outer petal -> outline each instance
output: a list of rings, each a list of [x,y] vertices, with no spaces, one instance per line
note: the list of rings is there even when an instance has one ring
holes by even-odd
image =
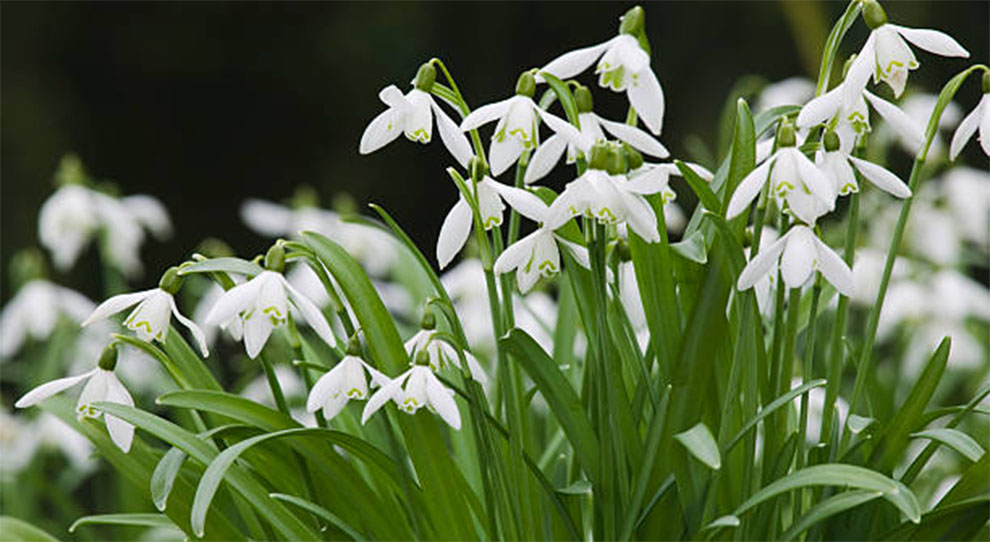
[[[123,294],[111,297],[99,305],[81,325],[84,327],[96,321],[105,319],[111,315],[115,314],[143,300],[159,290],[157,288],[127,294]]]
[[[533,245],[540,230],[538,230],[515,242],[505,249],[495,262],[493,269],[496,274],[503,274],[525,265],[532,255]]]
[[[603,128],[618,139],[627,143],[636,149],[646,154],[660,158],[667,158],[670,152],[658,141],[644,131],[634,126],[628,124],[612,121],[596,116],[599,123]]]
[[[447,215],[442,225],[437,242],[436,254],[440,269],[445,268],[465,244],[471,231],[472,223],[472,213],[470,207],[464,198],[460,197]]]
[[[587,248],[576,243],[569,241],[558,235],[554,235],[557,242],[567,249],[575,259],[580,266],[590,269],[590,260]]]
[[[401,386],[411,373],[412,368],[395,379],[385,384],[373,395],[368,400],[363,411],[362,416],[361,423],[365,424],[370,417],[379,409],[396,396],[396,394],[401,393]]]
[[[746,266],[741,273],[737,282],[737,289],[741,290],[745,290],[752,287],[776,264],[779,257],[785,247],[787,240],[791,234],[790,232],[771,245],[760,251]]]
[[[307,297],[294,287],[287,282],[283,275],[277,275],[283,286],[289,293],[295,306],[298,308],[307,322],[327,344],[333,346],[336,342],[329,324],[320,309]]]
[[[856,169],[868,180],[881,189],[899,198],[908,198],[911,194],[910,190],[895,174],[880,166],[872,163],[852,156],[848,159]]]
[[[812,236],[817,255],[818,268],[826,279],[843,295],[850,297],[854,294],[854,280],[852,272],[848,265],[829,247],[822,242],[817,236]]]
[[[136,219],[158,239],[168,239],[172,233],[172,226],[167,209],[159,200],[149,195],[138,194],[121,198],[120,203],[132,213]]]
[[[964,48],[950,36],[942,32],[930,29],[925,29],[909,28],[888,23],[887,27],[894,29],[903,37],[916,46],[929,52],[943,56],[968,58],[971,54]]]
[[[492,186],[496,189],[503,199],[515,210],[527,218],[536,222],[543,222],[547,219],[549,211],[549,207],[536,195],[524,189],[506,185],[502,183],[493,182]]]
[[[471,113],[463,119],[459,127],[462,132],[472,130],[482,125],[495,120],[501,117],[506,113],[511,102],[514,97],[510,98],[482,106]]]
[[[924,127],[920,125],[895,105],[867,91],[864,91],[864,96],[874,108],[899,136],[904,139],[907,144],[916,150],[921,148],[925,140],[924,133]]]
[[[817,97],[813,99],[803,106],[796,120],[796,125],[800,128],[806,128],[826,122],[834,116],[840,109],[842,102],[843,85],[840,85],[821,96]]]
[[[454,122],[435,101],[430,97],[431,106],[435,113],[437,126],[441,139],[448,150],[454,157],[462,167],[467,168],[469,160],[473,155],[470,143],[467,138]]]
[[[107,413],[104,417],[112,441],[123,451],[127,453],[132,445],[135,426]],[[106,401],[121,404],[133,407],[134,403],[129,393],[115,375],[111,372],[107,377],[107,392]]]
[[[570,78],[584,71],[593,65],[598,58],[602,55],[615,39],[615,38],[600,44],[571,51],[558,57],[543,67],[540,71],[548,73],[562,79]],[[537,82],[543,82],[542,76],[537,75]]]
[[[876,55],[875,51],[876,37],[875,30],[870,35],[848,71],[842,85],[843,102],[850,109],[860,97],[869,79],[876,70]]]
[[[33,406],[58,393],[78,384],[94,375],[97,369],[95,369],[80,375],[57,379],[38,386],[20,398],[14,405],[17,408],[25,408]]]
[[[489,379],[487,374],[484,369],[480,364],[476,357],[466,350],[464,350],[463,353],[468,366],[468,369],[473,379],[479,382],[483,387],[487,389]]]
[[[266,315],[257,312],[244,321],[243,335],[246,352],[251,359],[255,359],[258,355],[267,341],[273,329],[273,325],[270,318]]]
[[[337,365],[335,367],[323,374],[313,386],[307,399],[306,408],[307,412],[314,412],[319,409],[329,400],[336,386],[335,385],[340,375],[335,372]]]
[[[800,174],[805,184],[810,191],[831,209],[834,209],[836,195],[836,191],[834,186],[815,164],[808,159],[804,154],[798,151],[794,150],[795,160]]]
[[[294,224],[293,211],[285,206],[258,199],[248,199],[240,207],[240,218],[249,228],[262,235],[270,237],[276,237],[288,234],[293,234]]]
[[[630,103],[635,109],[637,114],[651,132],[656,136],[661,133],[665,107],[664,93],[656,76],[650,69],[646,69],[641,72],[627,90]]]
[[[426,390],[429,403],[436,411],[446,423],[456,430],[459,430],[461,426],[461,419],[457,408],[456,403],[449,390],[442,385],[432,372],[427,376],[426,385]]]
[[[362,135],[359,145],[359,154],[368,154],[381,148],[393,141],[403,132],[402,127],[399,122],[400,115],[396,109],[388,109],[375,117],[366,128]]]
[[[645,195],[661,192],[669,188],[669,178],[671,174],[680,175],[679,171],[674,164],[644,164],[644,166],[630,173],[628,180],[621,188],[625,191]]]
[[[966,116],[959,125],[951,140],[949,158],[954,161],[965,145],[977,130],[982,120],[988,116],[982,110],[986,107],[987,99],[982,98],[977,107]]]
[[[498,176],[506,170],[519,159],[524,149],[524,144],[518,139],[514,137],[507,137],[501,141],[493,140],[490,147],[489,157],[491,172],[492,176]]]
[[[391,108],[399,108],[409,105],[405,97],[405,96],[397,86],[393,85],[389,85],[380,91],[378,97],[382,102]]]
[[[980,144],[984,152],[987,156],[990,156],[990,99],[987,94],[984,94],[979,107],[982,111],[982,118],[980,122],[979,135]]]
[[[234,287],[224,293],[206,316],[205,323],[208,325],[220,325],[226,323],[236,316],[242,311],[248,308],[258,295],[258,291],[262,283],[256,278]]]
[[[554,134],[543,142],[536,150],[531,157],[525,174],[524,181],[527,185],[537,181],[547,175],[559,161],[567,146],[567,141],[561,134]]]
[[[585,145],[586,142],[580,132],[576,127],[565,120],[541,109],[533,103],[532,107],[538,113],[540,117],[554,132],[563,136],[568,140],[573,143],[581,145]]]
[[[205,357],[209,356],[209,353],[205,334],[195,322],[181,314],[178,309],[173,297],[169,295],[169,300],[172,314],[176,317],[176,319],[188,328],[196,340],[202,354]]]
[[[788,236],[788,240],[782,256],[780,265],[783,281],[790,288],[799,288],[807,281],[813,270],[817,253],[814,234],[806,226],[795,226]]]
[[[530,291],[539,279],[540,273],[535,266],[524,267],[520,267],[517,272],[517,284],[520,291],[524,294]]]
[[[778,155],[775,154],[748,174],[739,184],[733,194],[729,202],[726,212],[726,218],[731,219],[741,214],[756,197],[767,182],[771,165],[776,159]]]
[[[658,223],[657,218],[651,206],[644,200],[642,196],[636,195],[620,190],[620,197],[626,209],[626,220],[631,229],[645,240],[652,243],[658,242],[661,240],[658,228]]]

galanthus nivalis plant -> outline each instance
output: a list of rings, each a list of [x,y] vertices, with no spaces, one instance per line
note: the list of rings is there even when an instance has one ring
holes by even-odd
[[[144,535],[200,540],[881,540],[986,539],[990,518],[988,433],[990,291],[983,280],[990,256],[990,173],[955,165],[934,148],[943,115],[970,76],[982,77],[983,97],[960,124],[946,153],[952,162],[980,152],[962,149],[977,131],[986,151],[990,68],[962,63],[967,51],[944,32],[894,25],[876,0],[851,0],[822,45],[818,82],[792,78],[755,96],[748,79],[732,91],[717,147],[705,144],[708,126],[660,135],[666,113],[681,128],[704,96],[663,95],[658,60],[672,51],[638,5],[620,16],[617,36],[570,52],[526,50],[538,66],[497,74],[504,82],[484,95],[497,96],[515,80],[514,96],[473,109],[440,57],[421,64],[407,93],[392,85],[379,92],[385,111],[366,93],[367,118],[349,173],[361,172],[362,158],[402,136],[425,145],[438,133],[449,154],[434,169],[451,181],[431,184],[429,198],[451,202],[433,246],[419,247],[383,207],[372,205],[380,220],[357,216],[346,204],[321,209],[314,190],[301,188],[287,205],[249,198],[239,205],[245,224],[273,244],[240,257],[213,240],[164,273],[156,289],[111,288],[98,306],[44,278],[42,257],[17,261],[13,283],[21,288],[3,310],[0,353],[13,370],[18,409],[37,405],[83,435],[124,478],[138,483],[120,513],[81,518],[76,525],[102,523],[156,527]],[[95,234],[133,263],[145,229],[153,228],[154,204],[136,212],[87,181],[76,161],[60,168],[59,189],[42,210],[41,239],[59,268],[72,264]],[[30,413],[0,414],[0,458],[16,473],[29,472],[40,437],[28,439]],[[956,75],[945,83],[922,123],[900,97],[920,94],[919,65],[910,44],[936,54]],[[891,151],[891,132],[913,149],[913,165]],[[600,97],[622,104],[625,114],[595,109]],[[76,405],[57,394],[85,383]],[[93,345],[104,348],[96,369],[88,369]],[[117,333],[107,319],[126,310]],[[676,45],[700,53],[702,39]],[[178,310],[196,305],[192,321]],[[669,4],[650,7],[668,17]]]

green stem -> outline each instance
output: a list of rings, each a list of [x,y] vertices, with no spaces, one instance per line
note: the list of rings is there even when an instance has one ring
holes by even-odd
[[[451,89],[458,99],[458,106],[463,118],[468,116],[472,111],[464,99],[455,81],[443,61],[438,58],[434,58],[429,62],[434,64],[440,68],[449,84]],[[475,129],[469,131],[470,137],[477,157],[487,164],[486,157],[478,131]]]
[[[805,355],[803,360],[802,373],[802,385],[807,384],[813,372],[818,309],[822,285],[821,275],[816,273],[817,277],[812,292],[812,299],[807,330]],[[799,448],[797,453],[795,470],[799,470],[806,465],[806,452],[809,391],[801,395],[799,426]],[[792,518],[798,518],[802,514],[804,490],[798,490]]]
[[[292,417],[279,382],[278,381],[274,368],[262,352],[257,358],[263,369],[277,407],[284,415]]]

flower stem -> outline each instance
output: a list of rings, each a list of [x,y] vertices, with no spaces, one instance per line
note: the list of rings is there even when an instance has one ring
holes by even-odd
[[[441,59],[437,58],[433,58],[430,62],[438,66],[441,70],[458,100],[458,107],[463,118],[468,116],[471,111],[451,74]],[[487,164],[486,157],[478,131],[475,129],[469,131],[470,137],[477,157]]]
[[[281,412],[287,416],[291,417],[282,389],[276,375],[274,368],[266,356],[262,353],[257,358],[263,369],[277,407]]]

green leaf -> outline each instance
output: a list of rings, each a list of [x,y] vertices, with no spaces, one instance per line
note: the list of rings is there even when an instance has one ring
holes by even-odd
[[[883,492],[868,490],[854,490],[838,493],[818,503],[790,526],[780,539],[784,541],[794,540],[803,532],[817,523],[834,515],[859,506],[883,496]]]
[[[986,533],[987,524],[990,519],[990,494],[983,495],[945,505],[941,505],[922,516],[921,524],[905,522],[895,529],[881,537],[882,540],[895,541],[913,540],[924,541],[938,540],[942,541],[957,540],[987,540]]]
[[[166,452],[156,466],[151,476],[150,487],[151,496],[154,504],[159,511],[165,511],[168,497],[172,490],[176,478],[187,456],[181,449],[173,447]]]
[[[687,448],[688,451],[698,460],[713,470],[718,470],[721,466],[721,458],[717,444],[710,430],[703,422],[700,422],[688,430],[677,434],[674,438]]]
[[[731,527],[738,527],[741,523],[739,518],[734,515],[726,515],[720,517],[708,524],[705,528],[706,530],[711,529]]]
[[[828,89],[828,84],[833,67],[835,57],[839,49],[839,45],[847,31],[855,22],[862,8],[862,2],[858,0],[851,0],[844,14],[834,25],[827,38],[823,48],[822,60],[820,66],[816,91],[816,96],[822,96]]]
[[[583,468],[593,482],[597,479],[598,461],[598,440],[582,407],[581,401],[569,382],[553,361],[527,333],[519,329],[514,329],[498,342],[500,346],[510,352],[523,367],[537,386],[564,430]]]
[[[250,278],[262,273],[264,269],[254,262],[233,257],[221,257],[209,259],[194,263],[188,263],[181,265],[178,274],[182,276],[199,273],[208,273],[223,272],[240,274]]]
[[[938,428],[921,431],[911,434],[911,438],[928,438],[946,445],[953,449],[971,461],[976,462],[984,455],[985,451],[974,439],[967,434],[959,430],[950,428]]]
[[[737,104],[737,115],[733,141],[730,154],[729,169],[725,184],[721,193],[723,202],[722,209],[727,208],[730,199],[738,184],[748,173],[754,169],[756,153],[755,126],[749,107],[745,100],[740,99]]]
[[[292,504],[317,516],[325,520],[349,536],[354,540],[360,542],[366,540],[360,533],[337,516],[320,506],[307,500],[292,495],[273,493],[269,497]]]
[[[44,542],[57,541],[57,539],[43,530],[23,520],[13,517],[4,515],[0,517],[0,531],[4,540],[14,540],[28,542]]]
[[[866,468],[845,464],[824,464],[809,467],[792,473],[769,484],[750,497],[735,510],[734,515],[739,516],[759,504],[778,495],[800,488],[819,485],[847,487],[883,493],[884,498],[893,504],[913,522],[918,524],[922,512],[915,496],[907,486],[880,473]]]
[[[670,245],[671,248],[678,254],[688,260],[702,265],[708,262],[708,258],[707,249],[704,234],[699,231],[695,231],[688,235],[681,241]]]
[[[724,448],[723,453],[728,454],[741,439],[762,420],[780,408],[791,403],[793,399],[801,395],[812,388],[824,386],[828,382],[824,379],[818,379],[793,389],[777,398],[768,405],[760,410],[758,414],[749,420],[737,433]]]
[[[680,160],[675,160],[674,163],[680,172],[682,176],[687,182],[698,198],[699,202],[707,209],[716,214],[721,214],[722,207],[721,203],[706,181],[701,178],[693,169]]]
[[[546,72],[540,72],[540,74],[545,80],[557,96],[561,104],[570,123],[579,128],[580,128],[579,114],[577,106],[573,96],[565,83],[555,76]]]
[[[79,518],[69,527],[68,532],[73,532],[80,526],[88,524],[103,524],[133,526],[156,527],[167,527],[177,529],[176,525],[166,516],[161,514],[147,513],[122,513],[120,514],[90,515]]]

